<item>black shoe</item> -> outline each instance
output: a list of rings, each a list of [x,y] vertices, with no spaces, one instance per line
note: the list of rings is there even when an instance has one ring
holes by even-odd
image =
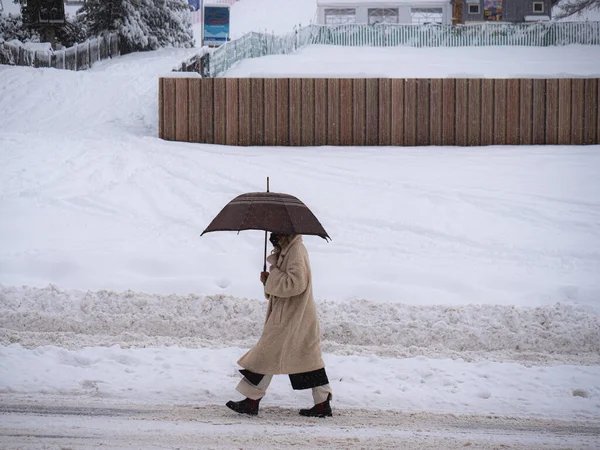
[[[260,399],[256,400],[251,399],[247,398],[238,402],[230,401],[226,403],[226,406],[236,412],[242,414],[253,415],[257,415],[259,407]]]
[[[332,417],[332,411],[329,400],[322,403],[316,405],[310,409],[301,409],[299,413],[300,415],[308,417],[321,417],[319,418],[328,417]]]

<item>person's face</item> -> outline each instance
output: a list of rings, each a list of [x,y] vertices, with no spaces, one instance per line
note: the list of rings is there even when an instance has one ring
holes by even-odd
[[[276,247],[279,245],[279,242],[281,238],[281,235],[273,233],[272,232],[269,239],[273,246]]]

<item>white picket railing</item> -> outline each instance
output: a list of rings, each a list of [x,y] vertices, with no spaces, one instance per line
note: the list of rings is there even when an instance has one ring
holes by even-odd
[[[307,25],[306,27],[298,28],[293,32],[278,36],[271,34],[251,32],[246,34],[240,38],[226,43],[210,54],[210,71],[211,77],[216,77],[228,70],[235,64],[244,59],[253,58],[270,55],[283,54],[289,54],[294,52],[301,48],[311,44],[313,27]]]
[[[408,24],[348,25],[329,26],[323,25],[313,25],[313,44],[349,46],[374,46],[378,47],[393,46],[434,47],[491,46],[552,46],[576,44],[589,45],[600,45],[600,22],[539,22],[537,23],[492,23],[465,25],[412,25]]]

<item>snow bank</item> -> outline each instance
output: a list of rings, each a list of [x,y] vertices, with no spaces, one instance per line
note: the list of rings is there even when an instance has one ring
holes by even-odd
[[[183,61],[198,53],[198,49],[164,49],[158,51],[128,54],[111,60],[99,61],[91,70],[79,72],[51,69],[38,69],[23,67],[0,66],[0,135],[10,132],[77,135],[85,140],[98,135],[115,137],[124,133],[157,134],[158,77],[167,75]],[[85,144],[80,142],[76,147],[85,148]]]
[[[489,362],[477,363],[420,357],[399,360],[375,357],[325,355],[328,374],[334,393],[334,407],[482,414],[600,420],[600,366],[586,367],[569,366],[537,367],[527,368],[520,364]],[[77,396],[81,399],[119,399],[139,403],[223,404],[228,400],[240,398],[234,388],[240,378],[235,362],[245,351],[239,348],[205,349],[164,348],[122,349],[118,347],[104,348],[87,348],[76,351],[50,346],[27,350],[18,345],[0,347],[0,394]],[[310,391],[293,391],[286,376],[277,376],[260,406],[283,406],[295,408],[313,403]]]
[[[484,305],[419,307],[402,304],[379,303],[366,300],[357,300],[350,302],[318,302],[325,351],[343,355],[372,354],[389,357],[424,355],[440,357],[458,357],[469,360],[516,360],[525,363],[569,362],[600,363],[600,316],[587,308],[560,304],[535,308]],[[132,292],[103,292],[63,291],[51,286],[44,289],[0,287],[0,344],[19,343],[28,347],[50,344],[72,349],[89,346],[160,347],[174,345],[190,347],[205,347],[252,346],[261,335],[267,301],[223,296],[198,296],[156,295]]]
[[[561,47],[482,47],[426,48],[396,47],[384,48],[362,47],[310,46],[292,55],[276,55],[244,60],[223,75],[225,77],[342,77],[439,78],[537,78],[600,77],[600,46],[586,46],[572,45]]]

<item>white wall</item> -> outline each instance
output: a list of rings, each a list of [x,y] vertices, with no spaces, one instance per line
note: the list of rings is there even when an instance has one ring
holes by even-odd
[[[424,4],[416,2],[415,4],[411,4],[398,6],[399,22],[401,24],[412,24],[411,7],[429,7],[442,8],[443,12],[443,23],[447,24],[451,23],[451,14],[450,5],[446,3],[434,4]],[[356,10],[356,24],[368,24],[368,10],[374,6],[365,5],[353,6],[340,4],[333,6],[318,6],[317,23],[320,24],[325,24],[325,9],[341,9],[352,8]]]

